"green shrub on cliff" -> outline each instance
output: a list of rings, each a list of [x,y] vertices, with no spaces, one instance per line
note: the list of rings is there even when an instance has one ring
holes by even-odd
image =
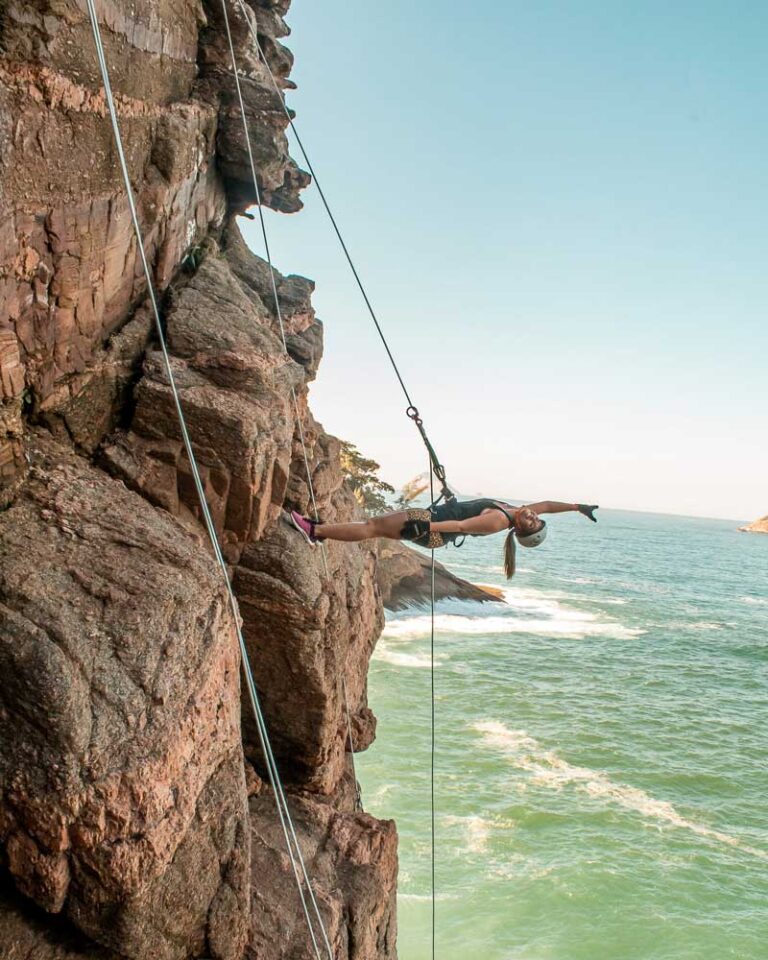
[[[341,449],[341,466],[345,476],[352,489],[357,500],[368,514],[375,514],[385,512],[390,509],[386,494],[394,494],[394,488],[379,477],[378,473],[380,466],[377,462],[362,455],[354,444],[342,440]]]

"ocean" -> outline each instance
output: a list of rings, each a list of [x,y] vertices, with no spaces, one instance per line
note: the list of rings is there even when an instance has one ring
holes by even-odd
[[[553,516],[548,542],[537,550],[518,549],[518,575],[505,582],[501,566],[503,536],[479,538],[435,552],[438,559],[463,578],[504,588],[507,605],[440,602],[436,619],[436,706],[437,956],[442,960],[765,960],[768,950],[768,537],[736,532],[737,522],[601,510],[597,526],[578,515]],[[357,762],[366,808],[376,816],[396,819],[400,833],[399,954],[402,960],[424,960],[431,956],[430,815],[430,666],[428,610],[414,609],[390,615],[371,665],[369,701],[379,719],[377,741]]]

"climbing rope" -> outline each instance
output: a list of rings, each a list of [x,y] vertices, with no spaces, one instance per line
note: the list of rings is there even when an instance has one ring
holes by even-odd
[[[269,270],[272,292],[283,348],[287,356],[289,356],[286,333],[271,254],[262,203],[261,192],[257,177],[252,145],[247,122],[236,56],[232,39],[226,0],[222,0],[222,8],[236,90],[257,206],[262,237]],[[297,425],[314,518],[319,519],[318,511],[309,459],[296,392],[292,384],[290,389],[295,418]],[[345,678],[341,673],[341,691],[346,723],[352,774],[355,787],[355,806],[358,811],[363,811],[361,788],[356,773],[355,752]],[[321,542],[320,546],[326,580],[330,580],[330,575],[325,548],[325,544]]]
[[[406,411],[407,416],[414,422],[421,435],[429,456],[430,470],[430,492],[431,506],[435,506],[443,499],[448,501],[455,500],[455,496],[447,486],[446,473],[445,468],[439,460],[426,432],[423,421],[416,406],[409,406]],[[441,485],[441,495],[435,500],[433,478],[437,478]]]
[[[317,918],[329,959],[334,960],[333,954],[317,904],[298,841],[275,760],[257,691],[240,622],[239,610],[208,504],[198,465],[195,457],[168,350],[152,276],[144,247],[144,242],[130,179],[94,0],[86,0],[109,114],[132,221],[155,322],[156,331],[183,441],[205,525],[217,562],[221,570],[237,636],[246,684],[259,738],[275,800],[280,823],[316,959],[321,960],[322,956],[307,903],[304,888],[305,884]]]
[[[308,169],[313,178],[321,200],[365,304],[408,404],[406,414],[413,421],[419,432],[429,457],[430,499],[433,506],[443,499],[448,501],[455,500],[455,496],[448,487],[445,468],[440,461],[430,440],[418,409],[413,402],[382,328],[315,171],[262,47],[256,30],[243,0],[233,0],[238,6],[250,32],[254,45],[271,81]],[[435,761],[436,740],[435,727],[435,663],[434,659],[435,619],[435,564],[434,549],[432,547],[430,573],[431,619],[430,657],[431,667],[431,824],[431,933],[432,956],[434,960],[436,945],[436,884]],[[434,479],[439,481],[441,489],[440,497],[435,498]]]
[[[440,462],[428,437],[418,410],[412,400],[404,380],[363,283],[323,190],[320,182],[299,134],[290,111],[264,52],[256,30],[243,0],[231,0],[238,6],[250,33],[257,52],[266,70],[309,171],[312,176],[321,200],[365,304],[407,402],[406,414],[415,424],[427,449],[430,462],[430,469],[441,483],[441,496],[436,502],[432,496],[433,504],[441,499],[452,500],[456,498],[448,487],[444,468]]]
[[[431,611],[430,624],[430,682],[431,704],[430,732],[431,736],[430,749],[430,804],[431,826],[431,938],[432,958],[435,959],[436,939],[436,827],[435,786],[436,724],[435,699],[435,548],[431,547],[430,582]],[[430,490],[431,498],[434,503],[434,482],[430,473]]]

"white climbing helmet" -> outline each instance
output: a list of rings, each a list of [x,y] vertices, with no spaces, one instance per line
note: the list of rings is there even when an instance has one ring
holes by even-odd
[[[547,529],[546,522],[542,520],[542,525],[540,529],[533,533],[526,536],[517,536],[517,540],[520,545],[526,547],[535,547],[541,544],[546,539],[547,533]]]

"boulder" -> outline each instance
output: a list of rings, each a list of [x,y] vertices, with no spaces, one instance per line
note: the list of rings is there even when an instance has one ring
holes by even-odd
[[[291,795],[289,801],[302,854],[313,883],[313,890],[334,957],[347,957],[351,960],[396,960],[396,911],[397,835],[394,821],[382,821],[363,813],[340,813],[326,802],[307,795]],[[250,800],[252,836],[254,894],[253,903],[253,935],[245,955],[248,960],[314,960],[308,929],[278,825],[270,814],[274,803],[271,792],[265,789]],[[315,926],[316,935],[325,956],[320,928]]]
[[[367,748],[375,736],[375,719],[367,705],[367,667],[384,619],[375,589],[375,560],[373,551],[336,544],[326,552],[327,571],[320,548],[312,550],[284,518],[268,536],[247,546],[235,570],[234,583],[243,618],[243,627],[275,754],[288,781],[326,795],[336,790],[347,767],[348,734],[342,678],[346,687],[355,750]],[[263,770],[258,743],[246,702],[243,725],[247,752]]]
[[[431,592],[431,560],[429,552],[423,552],[399,542],[381,540],[378,547],[377,581],[384,606],[394,612],[412,605],[422,605],[430,602]],[[436,560],[435,567],[435,600],[453,599],[468,600],[482,603],[491,602],[504,602],[501,592],[492,587],[477,586],[455,575]]]
[[[227,558],[237,560],[245,543],[262,535],[279,514],[285,493],[292,452],[294,425],[291,390],[303,382],[303,369],[286,355],[281,342],[253,301],[246,296],[225,259],[211,252],[188,283],[176,294],[166,315],[168,345],[185,418],[205,486],[208,502]],[[160,352],[148,353],[143,376],[135,389],[135,409],[129,430],[118,432],[104,448],[102,461],[114,473],[147,498],[178,516],[184,513],[199,516],[200,509],[185,452],[174,400]]]
[[[768,514],[750,524],[738,528],[740,532],[761,533],[768,533]]]

